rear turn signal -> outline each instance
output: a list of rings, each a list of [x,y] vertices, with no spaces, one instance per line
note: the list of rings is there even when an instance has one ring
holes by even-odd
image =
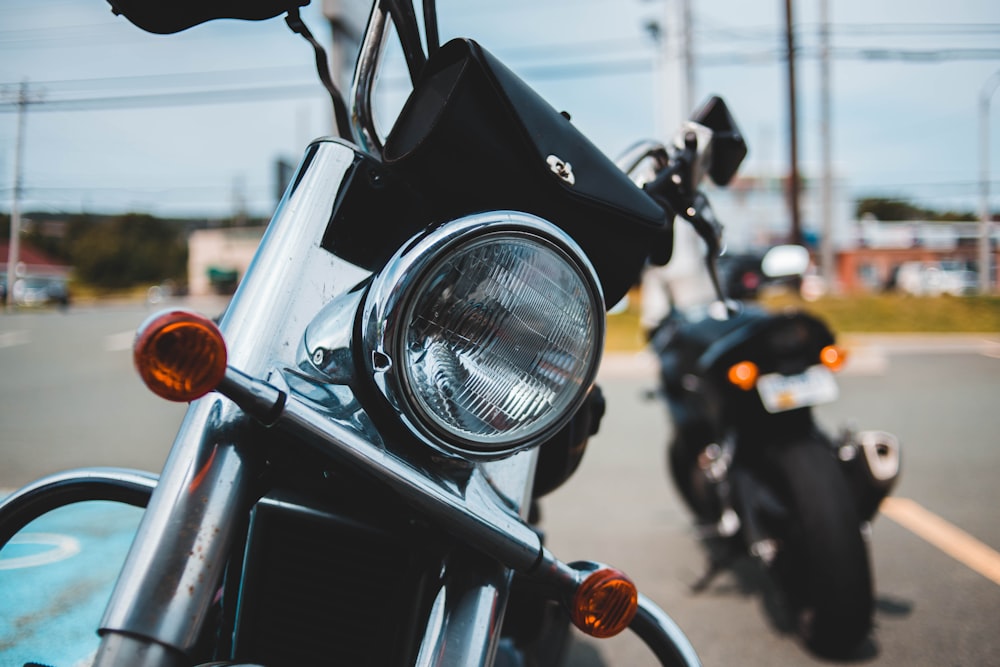
[[[587,634],[597,638],[605,638],[615,636],[627,628],[635,616],[638,608],[638,592],[634,583],[622,572],[613,568],[603,568],[590,573],[578,587],[571,602],[571,617],[575,626]]]
[[[193,401],[215,389],[225,374],[227,362],[227,352],[222,334],[211,320],[200,315],[181,311],[168,311],[151,316],[139,329],[134,347],[134,363],[145,384],[157,395],[168,400],[179,402]]]
[[[835,372],[840,371],[843,367],[847,358],[847,353],[845,349],[835,345],[831,345],[823,348],[820,353],[820,360],[824,366]]]
[[[754,387],[760,371],[755,363],[748,361],[742,361],[730,367],[728,374],[728,380],[734,385],[745,391],[749,391]]]

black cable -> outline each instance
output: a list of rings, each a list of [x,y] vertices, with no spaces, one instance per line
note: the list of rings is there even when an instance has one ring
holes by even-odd
[[[408,68],[411,81],[415,85],[426,61],[426,57],[422,46],[417,22],[412,0],[383,0],[389,11],[399,39]]]
[[[440,45],[440,39],[438,27],[438,21],[435,0],[423,0],[423,5],[424,21],[427,45],[427,54],[429,58],[436,52]]]
[[[352,140],[349,116],[347,106],[339,90],[332,80],[327,55],[325,51],[303,22],[296,7],[288,11],[285,21],[291,30],[303,36],[313,47],[316,60],[317,72],[320,79],[330,96],[333,106],[337,128],[340,137],[348,141]]]

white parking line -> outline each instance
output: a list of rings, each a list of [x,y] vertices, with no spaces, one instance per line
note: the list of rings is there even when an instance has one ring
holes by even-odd
[[[927,510],[914,501],[906,498],[888,497],[881,504],[880,511],[892,520],[974,571],[1000,585],[1000,554],[964,531]]]
[[[13,347],[13,346],[26,344],[30,342],[30,336],[28,330],[18,330],[14,331],[0,332],[0,348]]]
[[[111,352],[122,351],[131,349],[135,338],[135,329],[105,336],[104,343],[105,350]]]
[[[69,558],[77,554],[82,550],[79,540],[70,536],[52,533],[18,533],[9,540],[8,544],[30,544],[47,546],[51,548],[31,555],[0,559],[0,570],[7,570],[22,569],[55,563]]]

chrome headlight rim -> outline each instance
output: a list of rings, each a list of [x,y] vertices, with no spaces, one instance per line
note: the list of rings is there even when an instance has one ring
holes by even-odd
[[[579,245],[565,232],[553,224],[534,215],[513,211],[491,211],[471,215],[447,222],[417,235],[402,247],[373,279],[362,309],[360,327],[367,369],[378,390],[410,432],[422,442],[445,456],[476,460],[498,459],[544,442],[564,426],[583,403],[595,379],[603,350],[605,329],[603,292],[596,271]],[[564,401],[557,414],[536,430],[505,438],[494,438],[490,443],[461,435],[444,427],[420,405],[422,401],[414,393],[403,347],[406,340],[406,323],[419,296],[417,290],[451,254],[497,238],[526,240],[559,255],[579,279],[588,300],[590,334],[586,365],[573,385],[571,400]]]

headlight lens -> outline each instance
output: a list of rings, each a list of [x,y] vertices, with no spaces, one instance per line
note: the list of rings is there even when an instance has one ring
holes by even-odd
[[[592,269],[570,239],[544,221],[525,216],[532,225],[491,231],[490,226],[474,226],[433,256],[417,262],[397,287],[397,307],[386,313],[386,330],[382,349],[394,360],[388,389],[397,388],[400,406],[423,434],[437,444],[465,452],[500,454],[535,443],[559,429],[578,407],[593,380],[603,344],[603,302]]]

